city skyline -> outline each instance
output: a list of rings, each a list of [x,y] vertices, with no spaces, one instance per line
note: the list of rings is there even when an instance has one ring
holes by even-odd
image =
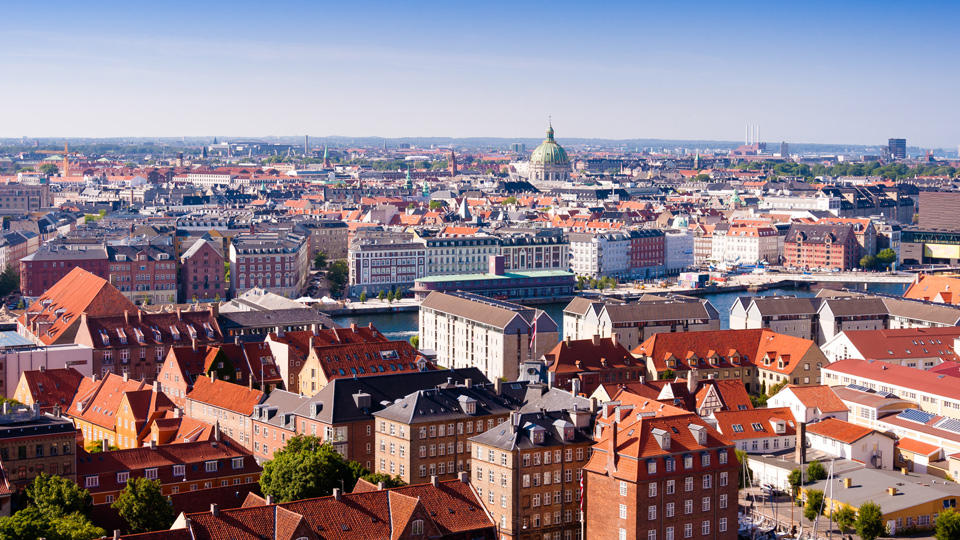
[[[326,134],[353,137],[538,137],[552,115],[558,138],[644,139],[737,141],[744,137],[744,124],[761,126],[760,140],[881,146],[890,137],[906,138],[910,146],[954,149],[959,141],[948,127],[960,120],[950,90],[959,77],[950,71],[924,77],[909,67],[947,65],[960,40],[948,27],[959,7],[938,1],[916,5],[852,2],[838,6],[816,3],[769,6],[694,4],[680,10],[670,5],[609,3],[583,9],[570,2],[553,2],[550,8],[489,3],[450,7],[426,2],[398,4],[367,2],[325,6],[280,2],[267,11],[254,3],[210,4],[166,3],[162,10],[109,2],[91,8],[56,1],[42,10],[24,3],[9,7],[11,20],[44,22],[7,31],[8,43],[0,68],[21,76],[0,90],[0,98],[8,105],[0,117],[0,137],[196,136],[209,133]]]

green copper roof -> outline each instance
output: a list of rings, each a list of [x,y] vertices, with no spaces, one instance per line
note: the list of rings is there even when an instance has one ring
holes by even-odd
[[[530,161],[531,165],[569,165],[569,159],[565,151],[554,139],[554,131],[551,124],[547,131],[547,136],[543,143],[536,148],[532,153]]]

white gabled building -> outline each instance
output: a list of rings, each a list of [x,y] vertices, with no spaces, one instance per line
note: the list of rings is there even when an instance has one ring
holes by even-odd
[[[830,418],[807,426],[806,431],[806,442],[808,449],[817,450],[841,458],[858,461],[867,464],[868,467],[890,469],[894,468],[894,455],[895,439],[881,432],[834,418]]]
[[[745,410],[719,411],[714,412],[718,430],[727,438],[734,442],[737,449],[742,450],[750,454],[768,454],[784,449],[794,448],[796,444],[796,424],[789,409],[783,407]]]
[[[797,422],[813,423],[832,418],[846,421],[848,417],[848,411],[847,407],[831,388],[825,385],[811,386],[798,386],[788,385],[782,389],[768,400],[768,407],[784,407],[790,409]]]

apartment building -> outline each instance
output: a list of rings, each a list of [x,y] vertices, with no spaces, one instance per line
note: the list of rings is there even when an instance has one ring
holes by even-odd
[[[373,414],[376,428],[374,471],[399,477],[408,483],[416,483],[435,476],[442,480],[455,478],[458,472],[470,470],[471,449],[469,439],[475,433],[481,433],[505,422],[511,413],[522,405],[527,393],[527,382],[475,384],[471,380],[465,380],[461,386],[451,382],[412,393]]]
[[[229,285],[226,279],[225,259],[221,242],[206,237],[202,237],[194,242],[180,257],[179,282],[179,297],[182,302],[207,302],[227,299]]]
[[[590,458],[584,469],[585,487],[586,538],[645,538],[649,539],[710,538],[732,538],[736,533],[739,464],[732,443],[696,415],[654,402],[651,407],[609,405],[604,409],[607,425],[598,436]]]
[[[253,430],[251,417],[256,406],[263,401],[265,394],[259,390],[217,379],[214,371],[213,377],[201,376],[196,378],[191,389],[187,394],[184,407],[185,416],[210,424],[217,425],[219,430],[248,449],[252,449]]]
[[[784,264],[789,267],[794,267],[806,270],[813,269],[847,271],[858,267],[860,247],[851,224],[803,224],[793,223],[790,228],[784,241]]]
[[[49,184],[29,185],[10,183],[0,186],[0,215],[17,215],[38,212],[53,206],[53,198],[51,194]]]
[[[160,481],[161,493],[166,496],[216,487],[237,486],[257,482],[262,470],[248,451],[224,438],[220,440],[189,442],[167,445],[151,444],[145,447],[101,452],[94,457],[82,449],[78,449],[77,482],[81,488],[89,491],[95,504],[108,504],[114,502],[126,486],[129,479],[142,478]]]
[[[514,413],[506,423],[469,438],[473,448],[471,481],[480,499],[499,526],[501,539],[538,540],[545,537],[571,539],[580,536],[580,479],[594,443],[592,436],[593,416],[589,401],[552,388],[542,405],[548,401],[569,406],[563,409]]]
[[[75,481],[76,459],[75,455],[76,441],[76,429],[70,420],[55,413],[40,414],[38,406],[20,409],[11,409],[4,403],[3,412],[0,416],[0,466],[7,482],[15,489],[25,488],[40,474],[58,475]]]
[[[150,434],[149,429],[152,423],[174,409],[174,405],[160,390],[158,385],[151,385],[142,380],[132,380],[127,376],[109,374],[102,378],[95,376],[82,379],[68,407],[63,408],[63,414],[73,420],[84,445],[99,441],[106,441],[108,445],[124,448],[140,447]]]
[[[712,249],[711,259],[717,261],[726,261],[752,264],[762,262],[777,264],[780,260],[779,243],[779,234],[775,228],[754,226],[732,225],[724,232],[720,233],[715,231],[711,247]]]
[[[286,298],[298,298],[306,287],[311,262],[309,258],[309,244],[306,236],[288,231],[277,231],[273,232],[247,233],[237,235],[229,246],[230,276],[230,296],[235,297],[256,287],[277,294]]]
[[[544,311],[464,292],[450,293],[433,292],[421,304],[419,313],[420,347],[437,352],[437,364],[453,368],[478,367],[491,381],[502,377],[508,380],[517,380],[519,373],[519,365],[524,361],[538,358],[558,343],[558,326]]]
[[[552,386],[590,395],[602,384],[608,383],[638,381],[646,376],[646,364],[637,361],[626,347],[620,343],[616,334],[609,338],[602,338],[596,335],[589,339],[575,340],[565,338],[543,356],[548,376]]]
[[[347,257],[349,268],[349,296],[357,297],[364,292],[369,296],[376,296],[380,291],[407,290],[414,286],[415,279],[427,276],[426,253],[426,246],[417,239],[413,233],[398,233],[379,230],[360,230],[355,235],[350,244]]]
[[[20,292],[24,297],[35,298],[51,287],[76,267],[82,268],[103,279],[109,279],[108,263],[109,257],[105,245],[86,245],[72,246],[53,244],[24,257],[20,261],[19,267],[20,279]]]
[[[172,246],[151,245],[109,246],[109,282],[125,296],[138,305],[176,303],[178,296],[178,267]]]
[[[591,278],[612,277],[623,279],[631,276],[631,262],[630,251],[632,240],[628,233],[620,232],[608,233],[569,233],[571,260],[571,270],[577,275]]]
[[[718,411],[714,413],[718,431],[735,444],[737,448],[750,454],[766,454],[797,447],[797,422],[791,410],[785,406],[745,410]]]

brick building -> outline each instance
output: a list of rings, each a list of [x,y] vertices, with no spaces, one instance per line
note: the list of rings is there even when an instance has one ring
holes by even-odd
[[[180,258],[180,298],[181,302],[198,301],[213,301],[218,299],[226,300],[228,289],[225,271],[225,259],[221,242],[204,236],[194,242]]]
[[[706,539],[734,538],[737,527],[738,462],[732,444],[697,416],[669,406],[653,403],[649,408],[610,405],[604,408],[609,425],[602,430],[585,469],[585,492],[586,538],[675,539],[685,538]]]
[[[501,538],[509,540],[539,540],[546,537],[571,539],[580,536],[580,476],[593,444],[592,433],[594,411],[589,400],[552,388],[548,393],[525,409],[513,415],[508,422],[470,438],[473,448],[471,482],[487,510],[498,524]],[[561,406],[566,408],[558,410],[535,410],[541,406],[556,409]]]
[[[125,487],[129,479],[141,477],[160,481],[163,496],[217,487],[236,486],[258,482],[262,470],[248,451],[225,438],[219,440],[192,442],[158,446],[154,444],[145,447],[102,452],[93,457],[82,449],[78,449],[77,482],[81,488],[89,490],[95,504],[112,503]]]
[[[128,246],[112,245],[108,247],[110,258],[109,266],[110,274],[110,283],[114,286],[125,296],[137,304],[154,304],[173,303],[177,301],[178,280],[177,263],[172,246],[151,245],[132,245]]]
[[[424,371],[430,369],[437,369],[433,363],[427,361],[408,341],[382,341],[363,343],[341,343],[327,346],[319,345],[316,337],[310,337],[308,348],[309,352],[300,372],[299,381],[301,394],[313,395],[332,380],[338,378],[372,376],[390,372]],[[333,330],[333,334],[339,334],[339,330]]]
[[[95,376],[82,379],[70,406],[64,409],[64,415],[72,419],[81,435],[83,444],[105,440],[110,445],[122,448],[135,448],[141,446],[148,436],[151,424],[173,410],[174,405],[159,389],[158,385],[151,385],[143,381],[136,381],[124,376],[110,374],[102,378]]]
[[[76,429],[71,422],[55,413],[40,414],[37,405],[32,409],[8,410],[5,403],[3,414],[0,414],[0,466],[12,488],[18,489],[25,488],[37,476],[42,473],[61,476],[75,481],[76,458],[75,454],[76,440]]]
[[[544,355],[548,372],[553,379],[553,386],[566,389],[574,389],[576,393],[582,392],[589,395],[600,385],[605,383],[638,381],[646,375],[646,365],[638,360],[620,343],[618,334],[613,334],[610,338],[602,338],[596,335],[589,339],[572,340],[568,339],[560,342],[552,349]]]
[[[844,271],[856,268],[859,263],[859,254],[861,249],[852,225],[848,224],[794,224],[790,227],[784,242],[784,265],[804,269],[837,270]]]
[[[475,384],[489,383],[477,369],[462,369],[458,370],[438,370],[422,372],[390,373],[374,377],[343,378],[335,379],[316,394],[305,400],[274,391],[267,400],[256,408],[252,416],[254,453],[260,461],[272,458],[274,452],[284,446],[287,439],[297,434],[314,435],[333,445],[334,449],[346,458],[363,464],[367,469],[374,470],[376,434],[374,414],[414,391],[434,388],[443,384],[464,384],[468,378]]]
[[[288,298],[298,298],[306,286],[310,267],[309,254],[309,244],[305,236],[292,233],[272,232],[270,233],[240,234],[235,237],[229,247],[229,258],[231,266],[230,280],[230,295],[234,297],[256,287],[269,291]]]
[[[247,448],[251,448],[253,431],[251,418],[257,405],[263,401],[264,395],[261,391],[217,379],[215,373],[213,378],[202,376],[196,378],[192,388],[187,394],[183,413],[190,418],[219,426],[220,431]]]
[[[665,266],[665,233],[658,229],[637,229],[628,232],[630,243],[629,251],[630,265],[630,278],[641,279],[663,275]]]
[[[54,244],[49,247],[35,252],[22,258],[19,265],[20,279],[20,293],[26,297],[38,297],[59,281],[75,268],[79,267],[103,279],[109,279],[109,257],[105,246],[101,245],[89,246],[85,245],[71,246]]]
[[[335,488],[332,496],[275,504],[250,494],[241,509],[221,510],[217,504],[211,504],[209,511],[182,515],[171,530],[120,537],[132,540],[176,540],[237,538],[306,539],[335,537],[341,540],[368,540],[372,539],[415,540],[430,538],[441,540],[494,540],[498,537],[495,524],[486,512],[478,510],[481,506],[476,494],[464,478],[443,483],[435,479],[428,483],[383,490],[362,482],[348,495]]]
[[[300,377],[308,356],[316,346],[323,347],[350,344],[375,343],[389,341],[371,323],[367,326],[363,327],[352,324],[349,328],[323,329],[314,324],[312,330],[271,332],[264,341],[269,345],[284,384],[283,387],[297,392],[301,388]]]
[[[454,384],[451,380],[434,388],[414,392],[374,413],[376,433],[374,471],[398,476],[406,482],[410,483],[434,476],[444,479],[455,478],[458,472],[470,470],[470,436],[474,433],[481,433],[505,422],[511,413],[524,403],[528,387],[527,382],[475,384],[469,378],[461,384]]]

